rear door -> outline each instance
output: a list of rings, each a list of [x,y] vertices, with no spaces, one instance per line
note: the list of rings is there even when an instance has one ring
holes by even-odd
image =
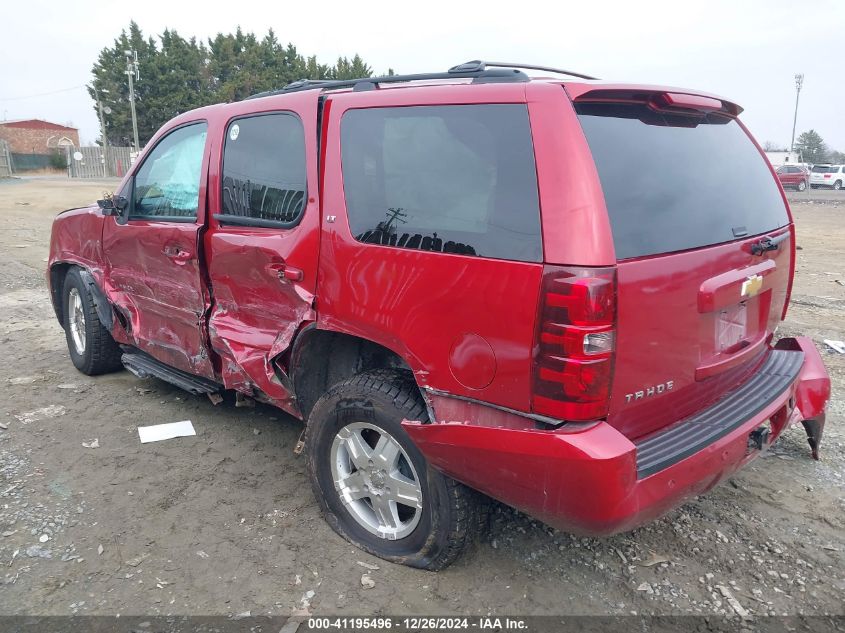
[[[215,138],[209,189],[210,222],[205,241],[213,303],[209,320],[209,334],[212,347],[221,360],[221,376],[226,387],[249,393],[260,391],[281,407],[295,413],[284,355],[298,329],[313,319],[319,239],[319,214],[317,172],[317,90],[240,103],[228,109],[229,117],[211,132]]]
[[[762,361],[774,331],[782,316],[791,276],[792,234],[788,210],[768,164],[739,121],[723,113],[655,108],[647,103],[603,101],[576,100],[576,111],[591,150],[603,188],[618,262],[617,353],[609,422],[631,437],[640,436],[706,407],[745,379]],[[753,246],[765,236],[785,236],[776,249],[755,255]],[[632,164],[649,167],[636,169],[636,178],[630,178]]]
[[[179,125],[161,136],[144,156],[124,190],[129,199],[128,218],[107,217],[104,226],[103,237],[108,293],[123,317],[128,336],[135,346],[169,365],[193,374],[215,378],[207,347],[204,321],[209,299],[202,275],[199,235],[205,216],[205,195],[208,160],[206,150],[207,124],[204,120]]]

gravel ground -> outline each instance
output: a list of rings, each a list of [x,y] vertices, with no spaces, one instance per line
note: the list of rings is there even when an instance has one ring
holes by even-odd
[[[491,527],[470,554],[446,571],[434,574],[388,564],[362,553],[335,535],[321,519],[307,481],[304,460],[292,453],[302,425],[271,407],[236,408],[230,399],[218,406],[155,380],[141,381],[125,372],[93,379],[76,372],[67,357],[63,333],[52,314],[43,277],[51,220],[58,210],[93,200],[113,184],[48,179],[0,183],[0,339],[7,361],[0,366],[0,380],[6,395],[0,418],[0,614],[177,614],[489,614],[845,614],[845,399],[845,357],[824,348],[823,339],[845,340],[845,195],[793,202],[800,247],[793,302],[780,335],[807,334],[818,343],[835,381],[820,462],[811,461],[802,428],[790,429],[772,450],[725,484],[640,530],[606,539],[577,538],[545,526],[507,508],[494,505]],[[140,445],[137,425],[192,419],[198,436]],[[371,588],[361,584],[364,573],[375,582]]]

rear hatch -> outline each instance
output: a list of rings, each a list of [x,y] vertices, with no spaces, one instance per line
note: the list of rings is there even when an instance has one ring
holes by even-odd
[[[591,101],[588,94],[574,102],[600,177],[611,224],[617,260],[617,331],[615,366],[608,421],[630,438],[637,438],[690,415],[712,404],[745,380],[764,360],[770,339],[783,314],[791,279],[793,234],[785,202],[766,160],[742,126],[728,112],[708,107],[710,100],[693,97],[686,108],[682,99],[659,100],[659,93],[616,102],[604,91],[601,99]],[[758,253],[758,246],[766,236],[778,243],[770,250]]]
[[[815,165],[812,169],[810,175],[810,183],[814,185],[833,185],[833,172],[835,171],[836,167],[829,165]]]

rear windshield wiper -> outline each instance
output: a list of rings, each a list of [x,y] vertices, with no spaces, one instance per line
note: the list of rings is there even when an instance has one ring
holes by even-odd
[[[765,236],[758,241],[751,245],[751,253],[754,255],[760,255],[766,252],[778,249],[781,242],[785,241],[790,235],[788,231],[774,237]]]

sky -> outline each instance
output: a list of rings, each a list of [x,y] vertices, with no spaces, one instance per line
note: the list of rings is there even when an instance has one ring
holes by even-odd
[[[354,2],[330,0],[291,2],[240,0],[236,3],[201,3],[148,0],[137,2],[28,0],[3,13],[0,32],[0,119],[40,118],[78,127],[84,144],[98,137],[98,123],[92,102],[84,88],[98,54],[134,19],[146,35],[157,35],[167,28],[202,39],[240,27],[262,35],[271,26],[282,43],[294,42],[300,52],[326,63],[358,53],[379,73],[391,68],[400,73],[441,71],[470,59],[531,63],[578,71],[605,79],[693,88],[722,95],[746,108],[742,118],[759,142],[771,141],[785,147],[790,143],[795,103],[795,73],[804,73],[796,135],[811,128],[820,133],[830,147],[845,152],[845,11],[840,0],[817,0],[812,3],[775,0],[710,0],[704,3],[650,1],[554,2],[443,2],[439,0]]]

